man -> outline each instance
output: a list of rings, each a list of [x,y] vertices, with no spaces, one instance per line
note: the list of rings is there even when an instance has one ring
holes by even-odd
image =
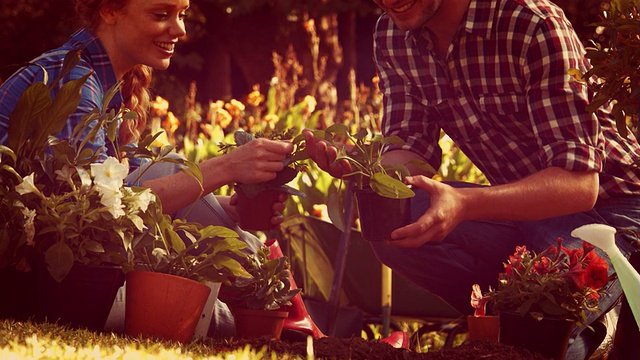
[[[383,134],[403,137],[407,145],[389,147],[382,158],[385,163],[405,163],[414,158],[422,158],[438,169],[442,153],[437,144],[441,130],[448,134],[490,181],[492,187],[437,183],[415,167],[405,181],[417,190],[412,203],[413,224],[395,230],[384,244],[371,244],[379,258],[396,272],[440,296],[463,313],[470,313],[469,296],[472,284],[477,283],[484,289],[495,285],[503,263],[519,244],[540,252],[562,236],[566,247],[580,247],[580,240],[571,237],[569,232],[585,223],[605,223],[618,229],[617,245],[628,255],[640,231],[640,147],[635,138],[621,139],[608,109],[599,109],[594,115],[584,110],[590,99],[587,89],[567,75],[569,69],[576,68],[584,72],[589,68],[584,49],[561,9],[546,0],[374,0],[385,12],[377,22],[374,37],[374,53],[384,99]],[[335,161],[335,149],[307,134],[309,153],[320,167],[339,177],[348,169],[348,164]],[[593,333],[580,328],[566,359],[584,359],[598,346],[588,339]],[[609,310],[622,293],[617,281],[611,281],[608,295],[601,298],[601,311]],[[589,322],[598,317],[600,313],[591,313]]]

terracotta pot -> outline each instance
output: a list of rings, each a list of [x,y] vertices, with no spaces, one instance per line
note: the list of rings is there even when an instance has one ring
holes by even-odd
[[[162,273],[141,271],[132,271],[127,274],[126,283],[125,334],[132,336],[141,336],[145,338],[158,338],[177,341],[186,344],[192,341],[195,330],[211,290],[208,286],[193,280],[177,276]]]
[[[508,345],[525,348],[531,351],[541,354],[546,358],[550,358],[558,360],[564,360],[566,355],[567,347],[571,332],[575,325],[573,321],[565,319],[549,318],[546,317],[539,321],[532,318],[529,314],[523,317],[516,313],[503,311],[499,313],[500,321],[500,342]]]
[[[252,197],[244,193],[241,187],[237,185],[236,190],[238,195],[237,210],[239,219],[239,226],[246,230],[264,231],[273,229],[275,227],[271,222],[274,213],[273,206],[276,203],[281,192],[273,189],[265,190]]]
[[[276,339],[280,339],[285,319],[289,316],[287,311],[269,310],[258,310],[235,307],[231,309],[233,314],[236,328],[236,336],[239,338],[254,338],[266,336]]]
[[[500,325],[499,316],[467,316],[468,336],[468,340],[482,340],[499,341]]]
[[[397,199],[384,197],[379,195],[370,189],[355,189],[355,193],[358,209],[361,230],[363,238],[368,241],[382,241],[390,238],[391,232],[396,229],[402,227],[411,223],[410,202],[411,198],[403,199]]]
[[[56,322],[76,328],[86,328],[93,331],[103,331],[104,326],[119,288],[123,285],[125,276],[120,266],[74,264],[69,274],[59,283],[51,277],[44,263],[36,267],[37,281],[36,319]]]

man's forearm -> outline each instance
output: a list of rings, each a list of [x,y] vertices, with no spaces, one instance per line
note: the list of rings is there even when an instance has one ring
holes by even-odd
[[[594,172],[575,172],[555,167],[550,167],[519,181],[509,184],[477,188],[467,188],[457,189],[465,206],[465,213],[463,217],[467,220],[535,220],[587,211],[593,207],[597,199],[598,191],[598,174]]]

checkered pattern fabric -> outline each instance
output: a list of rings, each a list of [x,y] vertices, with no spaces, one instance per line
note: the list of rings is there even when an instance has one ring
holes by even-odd
[[[588,89],[568,75],[568,69],[575,68],[585,71],[590,67],[583,46],[560,8],[548,1],[502,0],[473,0],[444,58],[434,52],[429,29],[401,31],[385,13],[379,18],[374,36],[375,58],[380,78],[380,87],[384,94],[383,133],[401,136],[407,143],[402,147],[422,155],[435,167],[439,167],[442,152],[438,145],[440,130],[444,130],[494,185],[513,182],[548,167],[554,166],[576,171],[594,170],[600,172],[600,198],[606,198],[629,194],[640,194],[640,147],[632,134],[625,140],[616,131],[615,122],[608,109],[600,109],[595,115],[584,110],[590,99]]]
[[[80,122],[83,116],[96,108],[103,109],[103,99],[107,90],[118,82],[108,56],[101,43],[96,36],[86,29],[80,29],[72,35],[68,42],[59,48],[49,51],[34,59],[29,63],[36,63],[41,66],[32,65],[21,68],[2,84],[0,88],[0,144],[6,144],[10,115],[14,110],[22,93],[33,83],[43,81],[44,75],[41,67],[47,70],[49,82],[58,77],[62,70],[64,57],[70,50],[79,48],[86,45],[82,52],[79,64],[52,89],[52,96],[56,94],[65,83],[80,78],[89,72],[94,72],[87,80],[82,90],[82,99],[76,111],[72,113],[66,125],[57,136],[67,140],[71,135],[75,126]],[[94,141],[87,144],[91,149],[101,151],[99,160],[103,161],[110,155],[115,155],[115,150],[106,137],[105,131],[99,131]],[[107,109],[119,109],[122,103],[122,96],[118,92],[109,105]],[[129,164],[138,167],[140,161],[134,161]]]

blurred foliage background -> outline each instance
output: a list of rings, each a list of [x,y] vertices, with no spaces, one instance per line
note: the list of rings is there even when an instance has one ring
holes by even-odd
[[[349,73],[355,71],[356,83],[369,83],[375,72],[372,59],[372,30],[380,11],[371,0],[191,0],[192,7],[188,21],[188,38],[180,44],[169,70],[156,73],[155,90],[164,98],[168,99],[174,109],[182,106],[192,81],[197,81],[197,99],[201,102],[220,99],[225,101],[246,96],[256,84],[263,89],[268,87],[274,72],[273,52],[283,55],[292,46],[302,67],[299,74],[300,84],[297,97],[311,94],[325,101],[335,101],[349,98]],[[73,0],[42,1],[38,0],[0,0],[0,80],[5,79],[18,68],[10,64],[21,64],[49,49],[61,45],[79,25],[73,9]],[[555,0],[563,9],[581,37],[586,40],[591,39],[595,31],[587,25],[598,19],[601,0]],[[322,60],[324,69],[319,80],[313,64],[314,50]],[[315,34],[308,32],[308,23],[312,18],[315,24]]]
[[[172,144],[190,159],[200,161],[220,154],[217,144],[239,128],[253,132],[269,132],[292,128],[324,128],[336,122],[347,124],[355,131],[364,128],[377,133],[380,128],[381,102],[372,57],[372,31],[380,11],[371,0],[192,0],[187,23],[187,37],[180,43],[169,70],[154,73],[153,91],[157,97],[153,105],[149,131],[165,130],[162,141]],[[43,1],[33,0],[0,0],[0,81],[11,75],[20,65],[47,50],[62,44],[79,25],[74,13],[72,0]],[[288,206],[288,213],[322,214],[329,194],[336,192],[339,182],[311,166],[298,177],[296,186],[310,195],[305,199],[297,199]],[[599,42],[605,41],[605,35],[597,34],[592,24],[600,18],[602,0],[557,0],[585,44],[592,40]],[[445,180],[460,180],[486,184],[486,179],[447,137],[442,137],[443,163],[438,178]],[[232,189],[226,187],[219,190],[221,194],[231,193]]]

